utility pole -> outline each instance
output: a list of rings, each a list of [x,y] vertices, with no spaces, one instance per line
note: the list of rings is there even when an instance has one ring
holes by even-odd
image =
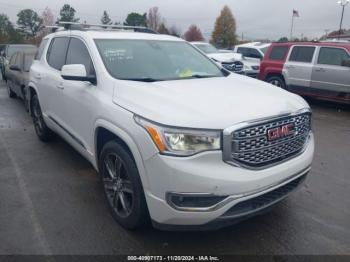
[[[290,41],[292,41],[293,35],[294,20],[294,13],[292,17],[292,22],[290,36]]]
[[[338,3],[342,8],[342,11],[340,23],[340,27],[339,31],[338,38],[339,39],[342,33],[342,26],[344,14],[345,8],[346,5],[349,4],[350,0],[339,0]]]

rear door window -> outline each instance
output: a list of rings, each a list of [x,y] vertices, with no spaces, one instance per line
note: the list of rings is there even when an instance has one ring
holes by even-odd
[[[322,47],[320,50],[318,60],[318,64],[332,65],[341,66],[344,60],[349,59],[350,59],[350,56],[344,49],[336,48]]]
[[[273,47],[271,52],[269,56],[269,59],[272,60],[284,60],[289,49],[289,47],[287,46],[277,46]]]
[[[54,68],[60,71],[61,71],[62,67],[65,63],[66,54],[69,42],[69,38],[67,37],[57,37],[52,40],[51,43],[50,47],[47,54],[47,60],[49,65]]]
[[[311,63],[314,55],[315,49],[315,47],[313,46],[295,46],[293,49],[289,59],[289,61],[297,62],[310,63]]]

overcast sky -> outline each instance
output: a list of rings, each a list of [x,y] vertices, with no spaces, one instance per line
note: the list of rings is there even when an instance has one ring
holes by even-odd
[[[187,29],[190,24],[198,24],[207,38],[209,37],[214,25],[215,19],[219,14],[222,7],[226,4],[230,7],[237,21],[237,34],[241,37],[242,31],[245,38],[253,39],[256,38],[265,38],[276,39],[282,36],[289,36],[290,30],[292,10],[295,9],[299,11],[301,17],[295,19],[294,36],[300,37],[302,35],[310,37],[316,37],[324,34],[325,30],[336,30],[339,28],[341,9],[336,0],[239,0],[123,0],[101,0],[95,1],[83,0],[0,0],[0,13],[5,13],[9,15],[12,21],[16,22],[16,14],[20,9],[31,8],[40,13],[47,6],[52,9],[53,13],[57,16],[61,7],[65,2],[71,5],[77,10],[77,16],[84,20],[91,23],[95,23],[99,22],[103,10],[107,10],[114,21],[124,21],[126,16],[129,12],[135,11],[140,13],[147,12],[150,7],[158,6],[162,16],[165,20],[168,26],[175,25],[181,29],[182,33]],[[350,28],[350,5],[346,8],[343,27]]]

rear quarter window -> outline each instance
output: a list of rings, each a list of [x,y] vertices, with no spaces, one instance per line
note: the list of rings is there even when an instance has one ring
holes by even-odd
[[[270,52],[269,59],[272,60],[284,60],[286,56],[289,49],[289,47],[287,46],[274,46],[276,47],[272,47],[271,54]]]
[[[43,54],[45,48],[48,41],[48,39],[44,39],[44,41],[43,39],[35,55],[34,59],[36,60],[40,60]]]

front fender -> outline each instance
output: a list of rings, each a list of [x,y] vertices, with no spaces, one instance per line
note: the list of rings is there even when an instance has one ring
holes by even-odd
[[[136,143],[129,134],[122,129],[118,127],[112,123],[107,121],[107,120],[102,119],[98,119],[95,123],[94,132],[94,142],[95,158],[95,162],[94,167],[95,165],[96,170],[98,170],[98,157],[99,157],[97,153],[97,132],[98,128],[104,128],[109,131],[113,134],[121,139],[129,148],[134,158],[136,165],[137,166],[142,183],[145,190],[149,188],[149,183],[148,179],[141,154],[139,148]]]

